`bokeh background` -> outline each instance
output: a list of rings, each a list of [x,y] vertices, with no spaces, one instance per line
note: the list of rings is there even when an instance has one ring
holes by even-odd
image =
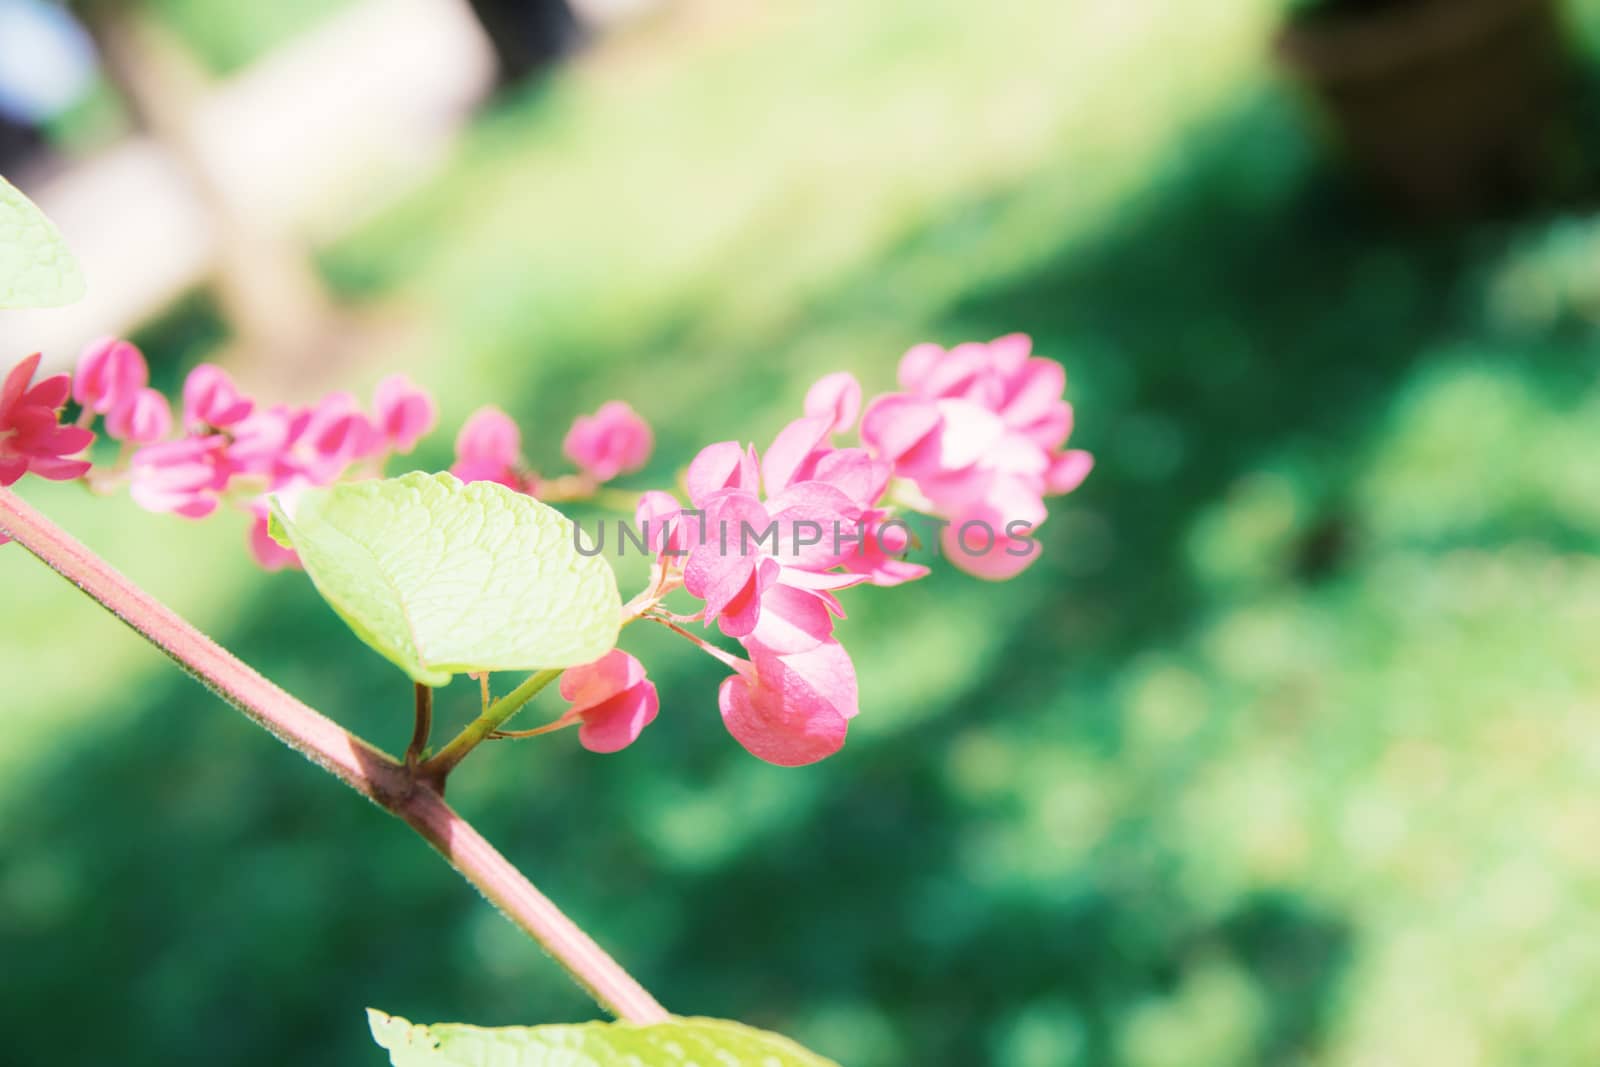
[[[445,419],[418,462],[442,468],[464,414],[491,400],[519,416],[532,458],[552,466],[571,415],[623,397],[657,426],[659,449],[637,486],[666,482],[702,443],[734,436],[766,443],[820,373],[846,368],[883,390],[904,348],[1025,331],[1067,367],[1080,444],[1100,457],[1090,482],[1054,507],[1036,567],[998,587],[946,570],[904,589],[851,594],[841,634],[860,668],[863,710],[841,755],[802,771],[759,764],[724,733],[713,696],[724,669],[666,634],[627,633],[662,690],[661,718],[624,754],[590,756],[570,736],[488,747],[452,781],[451,800],[677,1012],[737,1018],[787,1032],[849,1066],[1578,1065],[1600,1063],[1600,558],[1600,220],[1593,200],[1600,3],[1564,4],[1565,38],[1492,24],[1512,3],[1444,3],[1475,30],[1414,2],[1285,5],[1277,0],[1003,0],[591,3],[498,51],[458,0],[147,1],[82,9],[101,45],[5,46],[22,0],[2,0],[0,67],[50,55],[51,93],[11,93],[2,165],[59,220],[86,262],[93,295],[79,310],[0,318],[1,363],[39,346],[61,366],[92,333],[130,331],[169,386],[198,360],[220,360],[261,395],[296,401],[403,369],[440,396]],[[13,546],[0,554],[0,1028],[6,1064],[375,1064],[361,1009],[495,1025],[593,1018],[592,1004],[404,828],[275,744]],[[243,550],[243,519],[194,524],[34,481],[24,495],[289,690],[394,751],[410,735],[410,684],[345,630],[298,574],[261,575]],[[1470,41],[1452,61],[1408,58],[1406,33]],[[477,698],[465,680],[440,696],[445,727],[467,719]]]

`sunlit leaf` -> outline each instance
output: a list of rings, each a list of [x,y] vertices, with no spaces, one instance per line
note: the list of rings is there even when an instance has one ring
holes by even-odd
[[[392,1067],[678,1067],[834,1067],[838,1066],[781,1036],[726,1021],[690,1017],[646,1026],[619,1023],[594,1023],[532,1027],[482,1028],[460,1024],[419,1025],[369,1009],[369,1019],[375,1041],[390,1052]]]
[[[591,662],[614,646],[619,626],[620,601],[613,573],[605,560],[577,552],[572,522],[549,505],[491,482],[464,484],[449,474],[412,473],[395,479],[349,483],[303,493],[287,509],[275,500],[272,535],[296,551],[318,591],[363,640],[422,684],[445,685],[453,673],[566,667]]]
[[[5,179],[0,176],[0,309],[62,306],[76,302],[84,293],[83,277],[76,261],[56,228],[35,205]]]

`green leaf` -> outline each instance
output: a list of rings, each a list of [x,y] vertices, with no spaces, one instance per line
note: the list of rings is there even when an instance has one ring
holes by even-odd
[[[37,207],[5,179],[0,176],[0,309],[53,307],[76,303],[84,294],[84,282],[78,264],[56,228]]]
[[[594,1023],[532,1027],[482,1028],[461,1024],[417,1025],[369,1008],[368,1016],[375,1041],[390,1052],[392,1067],[716,1067],[839,1067],[835,1064],[778,1035],[722,1020],[687,1018],[647,1026],[618,1023]]]
[[[446,685],[453,673],[570,667],[596,660],[616,644],[621,603],[612,569],[599,555],[583,556],[575,548],[573,523],[556,510],[528,496],[487,481],[464,484],[449,474],[412,473],[395,479],[349,483],[305,492],[287,506],[273,499],[272,536],[297,552],[315,587],[361,639],[424,685]]]

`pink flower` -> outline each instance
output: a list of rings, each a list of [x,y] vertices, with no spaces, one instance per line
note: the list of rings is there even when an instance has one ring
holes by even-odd
[[[385,377],[376,387],[375,402],[378,428],[391,449],[402,454],[409,453],[420,439],[433,429],[437,421],[437,412],[432,398],[403,375]]]
[[[138,349],[129,342],[111,337],[105,337],[90,343],[80,355],[73,386],[73,397],[85,410],[100,414],[107,414],[126,404],[148,384],[148,369],[144,358]]]
[[[719,705],[726,728],[740,744],[760,759],[781,766],[802,766],[836,753],[845,742],[849,720],[859,712],[855,670],[846,652],[836,641],[828,640],[802,653],[787,655],[777,654],[752,643],[746,645],[752,660],[723,682],[719,692]]]
[[[1061,399],[1066,374],[1058,362],[1031,356],[1031,341],[1023,335],[1011,335],[987,344],[963,344],[947,351],[935,345],[917,345],[900,361],[899,376],[905,392],[880,396],[866,409],[860,435],[876,456],[893,464],[894,473],[915,483],[932,513],[952,521],[941,540],[955,565],[983,578],[1011,577],[1038,556],[1034,545],[1016,532],[1045,521],[1043,497],[1075,490],[1090,471],[1093,459],[1085,452],[1063,449],[1073,425],[1071,406]],[[972,552],[973,544],[988,546]]]
[[[183,390],[183,413],[185,426],[192,432],[200,433],[211,429],[227,429],[239,423],[251,414],[255,403],[239,392],[227,372],[213,364],[201,364],[193,369],[187,377]]]
[[[753,494],[742,490],[727,490],[708,499],[703,509],[703,527],[697,531],[693,522],[685,523],[686,531],[694,540],[684,565],[684,585],[690,594],[705,602],[703,618],[707,625],[718,621],[723,632],[733,638],[750,634],[758,622],[762,594],[776,582],[782,567],[758,541],[773,524],[767,510]]]
[[[166,398],[154,388],[142,387],[119,402],[105,417],[106,434],[113,439],[139,444],[149,444],[162,440],[172,429],[172,415]]]
[[[94,439],[89,430],[59,424],[60,410],[68,398],[72,380],[65,374],[51,377],[29,386],[41,358],[37,353],[24,359],[8,373],[0,387],[0,486],[11,486],[28,471],[50,480],[68,480],[82,476],[92,467],[89,461],[68,458],[84,450]]]
[[[633,656],[619,649],[614,649],[593,663],[569,669],[561,675],[560,694],[573,705],[558,721],[563,724],[580,721],[579,742],[588,750],[599,753],[612,753],[628,747],[657,716],[660,702],[655,685],[647,679],[643,665]]]
[[[826,406],[827,412],[803,417],[783,429],[763,457],[733,441],[709,445],[692,461],[686,479],[692,503],[702,512],[699,522],[685,518],[680,528],[688,554],[683,567],[684,588],[706,602],[702,617],[708,625],[714,620],[728,637],[752,637],[788,654],[810,648],[829,637],[833,618],[842,614],[831,592],[867,580],[904,581],[924,573],[914,567],[899,574],[876,561],[854,563],[873,530],[863,528],[888,484],[890,466],[860,449],[836,449],[828,442],[836,424],[848,421],[853,380],[846,375],[826,379],[813,389],[813,406]],[[766,503],[757,494],[764,487]]]
[[[649,426],[626,403],[615,401],[604,404],[593,416],[580,416],[574,422],[563,443],[563,454],[585,473],[600,483],[641,468],[649,458],[653,447],[653,435]]]
[[[220,492],[227,486],[228,476],[225,461],[227,438],[221,434],[202,437],[194,436],[146,446],[134,453],[130,466],[130,494],[136,503],[150,511],[175,513],[190,518],[203,518],[217,510]]]
[[[782,581],[808,598],[817,596],[816,591],[854,583],[851,577],[824,574],[846,557],[838,534],[854,527],[858,513],[848,498],[829,484],[811,481],[793,484],[764,505],[751,490],[725,489],[702,499],[700,520],[685,519],[681,526],[690,544],[684,564],[684,585],[690,594],[706,602],[702,618],[708,625],[715,620],[726,635],[741,638],[754,632],[767,605],[766,594]]]
[[[275,488],[287,481],[305,478],[306,458],[295,454],[292,449],[310,422],[309,411],[296,412],[283,404],[258,409],[231,427],[229,434],[231,440],[225,449],[229,473],[266,479],[269,488]]]
[[[252,505],[253,520],[248,533],[248,546],[254,559],[265,571],[274,572],[286,569],[301,569],[301,564],[296,552],[279,544],[270,534],[268,503],[264,499]]]
[[[378,454],[386,445],[381,432],[361,410],[355,397],[346,391],[329,394],[291,424],[292,439],[291,448],[302,474],[315,484],[325,485],[337,480],[352,463]]]
[[[456,461],[450,472],[463,481],[492,481],[520,491],[524,487],[519,471],[522,463],[520,430],[512,419],[497,407],[487,406],[476,410],[462,426],[455,443]]]

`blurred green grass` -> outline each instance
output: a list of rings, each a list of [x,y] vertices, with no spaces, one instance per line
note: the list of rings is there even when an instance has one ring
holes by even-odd
[[[389,357],[441,393],[449,427],[486,399],[520,416],[533,455],[552,457],[571,414],[620,395],[657,423],[661,448],[641,484],[665,479],[708,439],[768,440],[818,373],[846,367],[884,388],[904,347],[1025,330],[1068,368],[1082,438],[1101,466],[1041,531],[1047,555],[1018,582],[992,587],[946,572],[906,589],[851,594],[843,634],[861,670],[864,709],[841,756],[798,773],[759,765],[727,739],[714,712],[718,666],[658,634],[627,635],[663,690],[662,718],[625,754],[591,758],[566,739],[488,749],[452,786],[452,799],[679,1012],[732,1016],[791,1032],[847,1064],[1581,1064],[1600,1056],[1600,951],[1579,933],[1598,886],[1600,668],[1588,650],[1600,613],[1600,390],[1582,217],[1426,237],[1392,231],[1330,173],[1263,57],[1271,3],[1129,4],[862,5],[834,2],[734,14],[712,32],[627,41],[488,114],[434,186],[324,257],[342,291],[406,307],[426,333]],[[17,1061],[369,1063],[359,1008],[491,1024],[591,1017],[592,1006],[405,832],[272,744],[13,550],[0,575],[28,622],[0,651],[8,698],[0,802],[0,958],[0,1014]],[[318,604],[301,578],[254,575],[231,532],[30,485],[41,505],[289,689],[394,749],[409,732],[408,687]],[[465,686],[444,696],[446,723],[471,711]],[[448,428],[421,457],[446,462]]]
[[[222,9],[212,0],[141,0],[150,12],[181,38],[186,46],[208,71],[218,76],[235,73],[353,4],[351,0],[274,0],[270,3],[239,3]]]

